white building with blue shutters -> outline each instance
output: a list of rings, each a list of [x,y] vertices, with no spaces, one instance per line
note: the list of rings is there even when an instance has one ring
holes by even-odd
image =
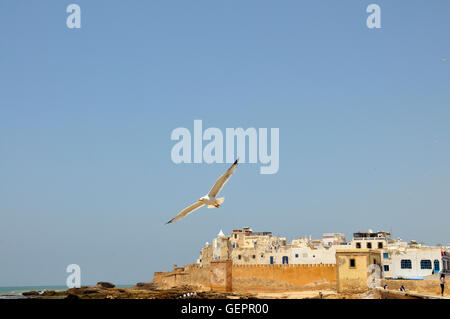
[[[414,279],[419,280],[432,274],[441,272],[443,268],[441,247],[409,247],[389,246],[381,252],[381,259],[383,275],[384,278],[403,279]]]

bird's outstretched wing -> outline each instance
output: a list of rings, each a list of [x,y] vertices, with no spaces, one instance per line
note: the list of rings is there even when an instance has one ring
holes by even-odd
[[[166,223],[168,224],[180,219],[198,209],[204,205],[204,204],[200,202],[197,202],[189,206],[184,209],[175,217],[168,222]]]
[[[208,196],[212,197],[216,197],[222,189],[225,184],[234,172],[235,172],[239,159],[236,159],[235,161],[229,169],[216,181],[214,185],[211,189],[208,194]]]

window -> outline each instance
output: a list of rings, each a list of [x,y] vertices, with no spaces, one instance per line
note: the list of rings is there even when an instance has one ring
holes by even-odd
[[[238,255],[238,259],[241,260],[241,255]]]
[[[376,266],[377,262],[375,258],[373,260],[373,264],[375,264]]]
[[[233,242],[232,247],[233,248],[235,248],[235,244]]]
[[[359,248],[357,249],[361,248],[361,243],[357,242],[359,243],[356,243],[356,248]]]
[[[282,259],[282,263],[284,264],[288,264],[288,256],[283,256]]]
[[[234,234],[234,238],[237,239],[237,234]]]
[[[367,243],[367,248],[370,249],[372,248],[372,243]]]
[[[389,272],[389,265],[384,265],[383,268],[385,272]]]
[[[434,268],[435,272],[439,272],[440,270],[440,264],[439,260],[434,260]]]
[[[432,269],[432,265],[431,260],[421,260],[420,265],[421,263],[421,269]]]
[[[412,269],[412,265],[411,260],[407,259],[402,259],[401,262],[401,269]]]
[[[299,254],[295,254],[295,258],[298,258],[299,256]]]
[[[252,258],[255,259],[256,257],[256,255],[253,255]]]
[[[378,249],[382,249],[383,247],[383,243],[382,242],[378,242]]]
[[[383,253],[383,257],[384,259],[388,259],[389,257],[389,253]]]
[[[274,257],[272,256],[270,256],[270,264],[274,264]]]
[[[356,267],[356,263],[355,259],[350,259],[350,268],[355,268]]]
[[[261,258],[264,258],[264,254],[261,254]]]

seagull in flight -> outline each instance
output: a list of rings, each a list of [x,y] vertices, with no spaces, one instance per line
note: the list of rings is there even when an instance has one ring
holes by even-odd
[[[226,172],[221,176],[217,180],[211,189],[208,194],[202,197],[196,202],[182,210],[177,216],[170,220],[167,224],[171,223],[184,217],[203,206],[206,205],[210,208],[216,207],[217,208],[225,201],[225,197],[217,198],[216,197],[222,189],[226,183],[235,171],[238,164],[239,157]]]

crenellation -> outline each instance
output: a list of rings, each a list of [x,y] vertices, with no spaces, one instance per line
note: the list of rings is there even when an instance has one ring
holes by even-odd
[[[206,243],[202,249],[200,257],[196,264],[187,264],[182,267],[175,265],[171,272],[154,272],[154,282],[169,286],[190,285],[204,288],[230,290],[232,286],[242,290],[251,289],[296,289],[313,283],[315,287],[344,291],[357,288],[364,292],[367,288],[367,267],[373,263],[382,268],[383,279],[389,279],[386,275],[399,274],[406,275],[413,279],[439,272],[449,272],[450,255],[443,247],[423,247],[415,242],[409,244],[392,240],[386,232],[370,233],[357,233],[350,243],[344,243],[344,236],[340,234],[325,234],[320,241],[305,237],[299,237],[288,244],[285,238],[275,236],[269,232],[253,232],[249,227],[242,230],[234,230],[230,236],[225,236],[221,230],[218,237],[213,239],[212,244]],[[409,259],[415,266],[409,273],[400,267],[400,260]],[[350,266],[350,260],[356,260],[357,267]],[[364,247],[376,247],[376,249],[368,249]],[[345,257],[345,261],[338,259]]]

